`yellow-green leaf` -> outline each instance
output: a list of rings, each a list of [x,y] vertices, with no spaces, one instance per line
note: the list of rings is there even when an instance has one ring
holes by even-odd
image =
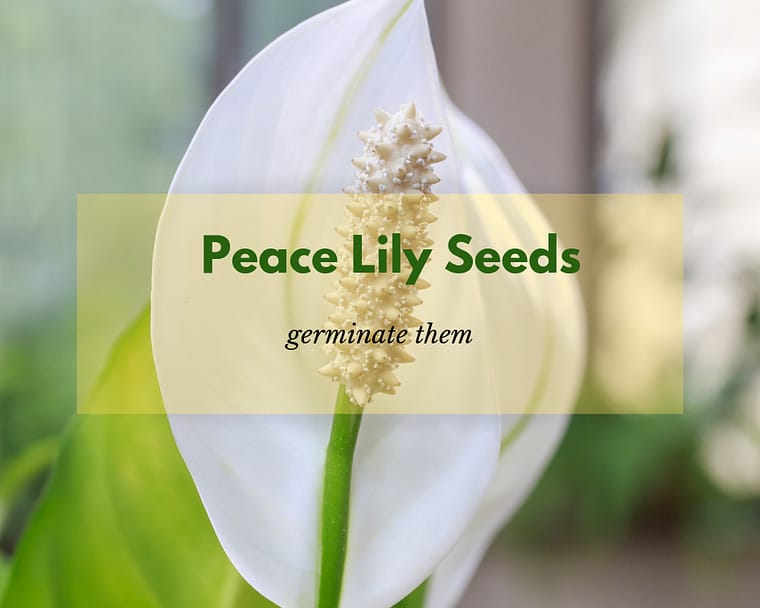
[[[113,415],[109,416],[79,416],[70,427],[45,494],[20,543],[7,582],[1,608],[90,608],[97,606],[112,608],[263,608],[273,606],[250,588],[233,568],[217,541],[191,480],[175,446],[166,418],[159,415]],[[150,347],[149,316],[147,310],[120,340],[91,398],[100,400],[115,399],[161,404]]]

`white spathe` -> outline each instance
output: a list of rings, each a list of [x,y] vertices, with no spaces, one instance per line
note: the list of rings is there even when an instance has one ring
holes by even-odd
[[[173,181],[171,193],[232,193],[339,192],[351,179],[351,158],[358,154],[356,131],[366,128],[376,106],[394,110],[412,99],[431,122],[445,125],[436,145],[450,159],[440,165],[438,192],[521,192],[521,187],[492,143],[451,105],[441,88],[422,0],[353,0],[303,23],[273,43],[248,64],[212,106],[198,130]],[[517,422],[513,416],[365,416],[356,450],[351,499],[349,539],[341,606],[345,608],[389,608],[430,576],[439,563],[451,573],[433,577],[430,606],[448,606],[461,591],[488,540],[527,491],[554,448],[564,425],[563,417],[536,416],[500,457],[501,440]],[[222,545],[237,569],[254,588],[283,608],[312,608],[316,591],[323,464],[331,423],[330,416],[200,415],[169,415],[178,445]],[[184,290],[182,312],[177,309],[176,292],[187,287],[175,257],[198,247],[181,242],[187,216],[180,205],[168,202],[161,219],[155,247],[152,301],[152,333],[158,380],[169,412],[189,393],[228,392],[231,378],[244,382],[247,368],[266,363],[268,346],[282,341],[282,323],[272,321],[271,313],[294,306],[296,318],[317,303],[287,300],[287,292],[275,289],[243,308],[231,307],[221,316],[200,293]],[[455,371],[476,399],[492,398],[495,410],[500,403],[570,403],[575,391],[583,359],[582,314],[574,283],[565,276],[542,282],[529,278],[483,282],[476,295],[481,325],[494,333],[468,368]],[[537,211],[519,212],[495,203],[473,205],[461,228],[495,245],[530,246],[547,230]],[[336,390],[324,379],[295,365],[271,370],[269,385],[256,387],[264,394],[321,395]],[[444,384],[437,379],[454,373],[423,359],[411,364],[402,388],[408,396],[433,398]],[[306,209],[304,234],[312,235],[336,225],[331,211]],[[278,209],[272,208],[252,230],[264,234]],[[466,293],[451,293],[450,310],[466,305]],[[431,301],[426,313],[444,320],[451,311],[435,311]]]
[[[567,416],[539,413],[543,411],[571,411],[585,365],[586,335],[583,307],[579,291],[575,282],[560,279],[550,284],[542,278],[546,297],[542,300],[547,318],[544,328],[541,381],[535,384],[524,415],[503,415],[502,420],[502,443],[499,460],[493,480],[474,517],[454,548],[437,568],[429,584],[425,598],[425,608],[451,608],[456,605],[494,537],[520,505],[532,488],[563,435],[567,422]],[[499,149],[486,134],[455,108],[451,108],[450,119],[458,153],[463,160],[463,188],[471,192],[506,192],[518,181]],[[528,216],[510,218],[528,244],[541,239],[549,227],[536,211]]]

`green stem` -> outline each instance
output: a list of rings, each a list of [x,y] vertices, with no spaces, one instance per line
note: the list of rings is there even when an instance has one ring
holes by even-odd
[[[339,606],[346,557],[349,523],[349,511],[351,480],[354,454],[362,417],[362,408],[352,402],[346,393],[345,387],[341,385],[337,397],[331,432],[326,454],[323,495],[321,529],[321,549],[317,604],[317,608],[335,608]]]
[[[428,581],[426,580],[409,595],[398,603],[393,606],[393,608],[423,608],[426,594]]]

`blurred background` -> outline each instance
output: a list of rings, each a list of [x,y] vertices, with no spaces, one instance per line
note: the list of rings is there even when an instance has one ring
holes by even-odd
[[[683,192],[686,197],[685,248],[686,415],[680,416],[576,416],[542,481],[494,545],[461,606],[751,606],[760,592],[760,339],[760,209],[754,195],[760,160],[760,4],[755,0],[434,0],[427,2],[440,68],[452,98],[496,139],[530,191],[540,193],[585,192]],[[75,196],[77,192],[164,192],[208,104],[251,56],[284,30],[337,2],[322,0],[11,0],[0,7],[0,500],[0,580],[53,461],[60,436],[75,409]],[[657,328],[645,320],[594,314],[612,294],[629,293],[668,305],[680,280],[653,259],[635,281],[613,280],[626,262],[626,247],[650,238],[653,252],[662,235],[655,216],[628,237],[617,235],[604,264],[585,288],[593,339],[624,323],[643,344],[657,345]],[[653,346],[648,360],[631,360],[626,351],[597,349],[583,397],[612,412],[636,400],[659,399],[657,378],[665,375],[668,359]],[[604,219],[589,211],[551,218],[582,243],[609,238]],[[601,381],[600,369],[624,370]]]

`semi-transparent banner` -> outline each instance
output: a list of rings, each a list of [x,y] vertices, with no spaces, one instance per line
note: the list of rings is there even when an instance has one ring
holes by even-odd
[[[167,195],[92,195],[78,197],[78,409],[86,414],[276,414],[333,413],[338,386],[345,385],[370,414],[681,413],[683,408],[683,204],[679,195],[442,195],[424,210],[412,213],[418,200],[359,200],[343,195],[241,195],[219,194]],[[145,332],[143,347],[134,351],[134,365],[157,375],[163,402],[141,398],[139,390],[89,399],[123,333],[129,329]],[[133,324],[150,307],[150,323]],[[383,209],[380,217],[366,210]]]

